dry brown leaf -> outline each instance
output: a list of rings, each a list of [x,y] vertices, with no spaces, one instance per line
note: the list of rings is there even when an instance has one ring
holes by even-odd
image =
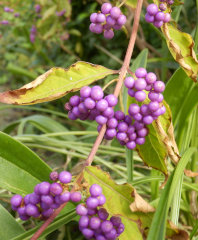
[[[133,199],[134,197],[134,202],[130,204],[130,208],[132,212],[145,212],[143,213],[154,212],[155,210],[155,208],[154,208],[148,203],[139,195],[135,189],[134,190],[132,194]]]

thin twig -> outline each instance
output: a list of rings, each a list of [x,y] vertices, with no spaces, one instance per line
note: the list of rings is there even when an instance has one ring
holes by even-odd
[[[130,62],[132,55],[134,47],[138,29],[140,17],[141,10],[142,8],[143,0],[138,0],[137,7],[135,13],[134,21],[131,35],[129,43],[125,57],[124,62],[121,69],[119,73],[119,77],[118,82],[115,88],[114,94],[117,98],[118,97],[121,90],[124,79],[125,76],[129,67]],[[101,143],[103,138],[106,131],[106,124],[104,124],[101,129],[99,135],[98,135],[90,153],[86,161],[81,173],[79,177],[77,178],[76,183],[80,183],[82,181],[83,177],[83,171],[85,167],[91,165],[91,164],[98,149]],[[31,239],[32,240],[37,240],[39,237],[48,226],[66,205],[66,203],[64,203],[57,209],[54,212],[44,223],[39,230],[35,233]],[[74,188],[71,190],[74,191]]]

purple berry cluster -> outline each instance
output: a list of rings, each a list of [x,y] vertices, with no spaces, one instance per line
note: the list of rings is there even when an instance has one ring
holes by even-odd
[[[104,98],[104,94],[102,88],[99,86],[90,87],[88,86],[84,86],[80,91],[80,97],[76,95],[72,96],[69,101],[70,102],[65,104],[65,109],[69,111],[68,116],[71,120],[75,120],[78,118],[82,120],[86,120],[87,119],[92,120],[96,120],[97,123],[101,125],[105,124],[109,118],[113,117],[114,113],[113,107],[117,104],[118,100],[112,93]]]
[[[91,23],[89,28],[91,32],[98,34],[104,33],[103,34],[106,39],[112,39],[114,36],[114,31],[112,30],[118,30],[122,28],[122,27],[126,22],[126,16],[122,14],[120,8],[116,7],[111,7],[113,6],[109,3],[103,3],[101,7],[101,11],[97,13],[92,13],[90,17],[90,19]]]
[[[169,22],[171,19],[171,15],[168,13],[164,13],[164,12],[167,8],[168,0],[166,5],[166,3],[161,3],[159,6],[159,10],[158,7],[156,4],[149,4],[147,8],[147,12],[145,16],[145,20],[150,23],[153,23],[155,27],[159,28],[165,23]],[[160,2],[164,2],[166,1],[162,1]]]
[[[65,109],[69,111],[68,116],[71,120],[81,119],[82,120],[95,120],[98,124],[97,129],[99,133],[105,123],[107,127],[104,138],[111,141],[115,136],[121,145],[125,145],[129,149],[134,149],[137,145],[141,145],[145,143],[145,138],[148,134],[148,130],[147,125],[151,124],[156,119],[161,115],[165,113],[166,109],[162,104],[163,98],[162,92],[165,90],[165,84],[161,81],[157,80],[157,76],[151,72],[147,73],[146,69],[142,68],[138,68],[135,73],[136,79],[130,77],[126,77],[124,83],[128,90],[129,96],[134,97],[137,102],[142,103],[147,97],[146,90],[148,93],[148,98],[150,102],[141,106],[135,103],[131,104],[128,110],[129,115],[125,115],[122,111],[114,111],[113,107],[117,104],[118,100],[113,94],[108,95],[104,97],[103,89],[99,86],[90,87],[86,86],[80,90],[80,96],[75,95],[70,98],[69,102],[65,104]]]
[[[59,172],[61,173],[55,172],[51,172],[50,177],[53,183],[46,182],[42,182],[36,185],[33,193],[26,195],[24,198],[20,195],[14,195],[11,199],[11,205],[13,210],[18,212],[20,219],[27,221],[30,217],[39,218],[43,220],[47,219],[54,211],[54,209],[58,208],[62,204],[69,201],[76,202],[80,202],[82,197],[80,192],[72,192],[70,193],[68,184],[72,181],[72,175],[66,171]]]
[[[87,204],[80,204],[76,207],[76,211],[79,216],[80,214],[79,227],[79,228],[82,233],[86,239],[107,240],[115,240],[124,230],[124,225],[121,220],[121,218],[113,216],[108,220],[109,216],[109,213],[103,208],[102,207],[106,201],[105,197],[102,193],[102,189],[99,185],[95,184],[93,184],[89,189],[91,196],[87,198],[86,203]]]
[[[13,13],[14,11],[14,10],[6,6],[4,8],[4,12],[8,12]]]

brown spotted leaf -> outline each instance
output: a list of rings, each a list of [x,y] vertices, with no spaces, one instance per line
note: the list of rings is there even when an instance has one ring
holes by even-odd
[[[169,23],[163,25],[162,30],[165,36],[169,50],[174,58],[180,65],[184,70],[189,77],[195,82],[197,82],[198,68],[198,61],[196,57],[195,53],[193,49],[194,43],[192,38],[189,34],[182,32],[175,26]]]
[[[0,94],[0,102],[8,104],[24,105],[28,105],[40,103],[54,100],[62,97],[68,93],[78,91],[82,87],[86,85],[90,85],[90,84],[111,74],[117,73],[117,71],[111,70],[99,65],[95,65],[90,63],[79,61],[66,69],[57,67],[51,69],[37,78],[33,81],[17,90],[7,91]]]

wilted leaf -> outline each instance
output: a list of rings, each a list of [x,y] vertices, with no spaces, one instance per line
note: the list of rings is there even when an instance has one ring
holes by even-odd
[[[135,202],[131,203],[130,208],[132,212],[138,212],[138,211],[146,213],[150,212],[154,212],[156,210],[149,204],[137,193],[136,189],[134,189],[133,193],[134,201]]]
[[[50,101],[60,98],[68,93],[78,91],[82,87],[90,84],[111,74],[117,73],[117,71],[111,70],[99,65],[95,65],[90,63],[84,62],[78,62],[72,65],[68,69],[58,68],[53,68],[48,71],[37,78],[33,81],[19,89],[11,91],[0,93],[0,102],[10,104],[23,105],[27,105]]]
[[[193,49],[194,43],[192,38],[189,34],[182,32],[174,26],[168,23],[163,25],[162,30],[166,38],[167,44],[170,51],[174,58],[180,65],[191,79],[195,82],[197,82],[198,68],[198,61],[196,57],[195,53]]]

